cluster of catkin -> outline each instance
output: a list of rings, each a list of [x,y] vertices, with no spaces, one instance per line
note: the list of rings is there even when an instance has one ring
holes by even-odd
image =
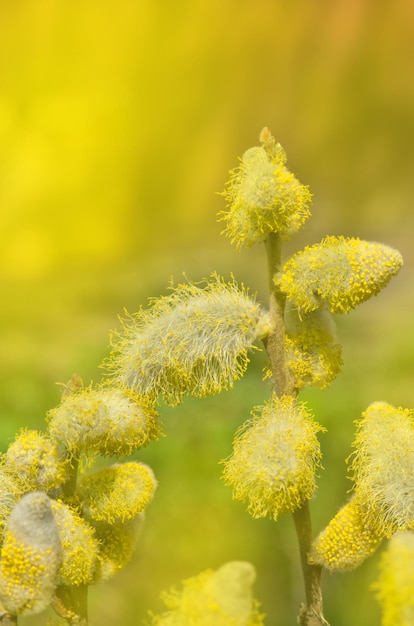
[[[224,463],[223,478],[252,516],[277,519],[280,514],[295,511],[314,496],[321,455],[317,433],[323,429],[315,420],[309,407],[296,398],[303,386],[327,387],[341,370],[341,347],[336,338],[334,314],[345,314],[379,292],[402,267],[402,258],[398,251],[379,243],[331,236],[299,251],[278,266],[271,277],[273,289],[283,306],[282,328],[275,329],[271,312],[234,280],[226,281],[214,274],[202,283],[172,285],[169,295],[150,301],[149,307],[127,317],[112,341],[114,350],[105,365],[109,371],[103,383],[95,387],[70,384],[59,406],[49,412],[47,434],[26,430],[19,433],[1,460],[1,526],[0,600],[11,615],[40,611],[57,597],[60,589],[92,584],[115,574],[130,558],[146,507],[153,495],[157,483],[149,466],[132,460],[77,475],[78,464],[97,455],[125,457],[160,436],[160,425],[156,407],[161,402],[175,406],[187,395],[202,397],[229,389],[246,372],[250,352],[277,330],[283,333],[283,362],[291,382],[289,394],[270,391],[269,396],[236,433],[233,453]],[[309,561],[335,571],[356,568],[384,538],[394,536],[389,559],[405,545],[404,534],[414,527],[414,420],[412,412],[377,401],[368,408],[359,421],[351,469],[355,486],[350,499],[314,541]],[[310,217],[311,192],[286,169],[286,155],[266,128],[261,135],[261,145],[246,151],[223,193],[229,206],[222,216],[226,234],[237,247],[290,238]],[[255,571],[249,563],[234,562],[185,582],[182,590],[164,595],[168,610],[162,615],[150,617],[155,625],[182,624],[256,626],[264,619],[250,593]],[[388,597],[384,590],[398,582],[379,583],[379,598]],[[411,534],[406,549],[413,551]]]
[[[20,432],[1,459],[0,522],[2,541],[0,568],[0,601],[10,615],[37,613],[49,605],[60,606],[59,595],[63,589],[78,589],[114,575],[130,558],[143,520],[144,510],[153,497],[157,482],[152,471],[146,464],[133,461],[115,464],[77,475],[79,463],[97,456],[124,456],[145,445],[159,435],[159,425],[155,411],[149,403],[131,391],[107,386],[94,389],[71,384],[62,399],[61,404],[49,413],[47,434],[25,429]],[[60,613],[71,612],[71,607],[63,607]]]

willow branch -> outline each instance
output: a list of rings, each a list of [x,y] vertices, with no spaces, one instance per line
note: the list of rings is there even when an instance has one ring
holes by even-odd
[[[274,387],[278,396],[287,395],[296,395],[293,380],[286,365],[285,346],[285,329],[284,324],[285,296],[280,291],[273,278],[280,272],[281,260],[282,242],[279,235],[274,233],[270,233],[265,242],[266,246],[268,265],[269,287],[269,309],[272,329],[266,339],[265,344],[269,358],[273,375]]]
[[[299,617],[299,624],[302,626],[330,626],[323,616],[323,608],[322,593],[320,584],[321,572],[322,568],[318,565],[313,565],[308,562],[308,555],[311,547],[312,539],[312,530],[309,506],[306,502],[305,505],[293,512],[293,517],[299,545],[302,569],[305,587],[306,605],[302,607]]]
[[[284,316],[285,308],[285,296],[280,291],[274,278],[280,272],[282,244],[279,234],[271,233],[266,240],[269,282],[269,306],[272,330],[267,337],[265,344],[272,370],[275,391],[279,397],[285,395],[296,395],[295,383],[286,365],[285,334]],[[299,619],[300,626],[330,626],[323,617],[322,608],[322,594],[320,585],[321,567],[307,563],[312,540],[312,532],[309,506],[307,502],[293,514],[298,541],[305,587],[306,605],[302,607]]]

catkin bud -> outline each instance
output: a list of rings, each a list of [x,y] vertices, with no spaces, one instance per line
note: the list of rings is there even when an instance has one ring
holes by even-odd
[[[39,492],[31,492],[21,498],[13,509],[7,524],[1,555],[0,568],[0,600],[9,613],[13,615],[20,614],[33,614],[42,611],[49,603],[57,583],[57,574],[61,556],[61,550],[58,532],[50,501],[46,494]]]
[[[321,454],[316,432],[323,429],[314,421],[305,404],[297,402],[292,396],[277,397],[274,393],[272,398],[265,406],[257,408],[253,414],[253,418],[244,424],[235,437],[233,454],[224,463],[223,477],[226,484],[233,487],[233,497],[247,503],[247,509],[253,517],[269,517],[275,520],[282,513],[296,510],[312,497],[316,487],[315,476]]]
[[[132,461],[124,464],[116,464],[99,470],[83,477],[78,486],[77,491],[85,516],[95,521],[102,521],[110,523],[132,519],[146,507],[152,499],[157,483],[151,468],[145,464]]]
[[[406,409],[395,408],[384,402],[375,402],[368,407],[357,424],[357,434],[354,444],[355,450],[351,464],[352,477],[355,484],[353,496],[331,521],[314,542],[311,557],[313,561],[333,570],[353,569],[362,563],[376,548],[384,537],[389,537],[397,531],[414,528],[414,481],[412,469],[414,465],[414,412]]]
[[[354,495],[339,511],[314,541],[309,559],[311,563],[316,563],[332,571],[345,571],[355,569],[376,549],[383,537],[382,532],[374,525],[370,524],[367,518],[365,509]]]
[[[59,451],[57,444],[41,433],[34,430],[22,430],[16,437],[14,442],[10,444],[6,454],[6,465],[20,480],[26,491],[33,490],[40,490],[47,491],[59,487],[65,479],[67,474],[67,465]]]
[[[216,571],[208,570],[194,577],[183,581],[182,590],[173,589],[163,593],[161,597],[168,610],[159,616],[151,614],[153,626],[173,626],[179,624],[197,624],[197,626],[262,626],[264,616],[258,612],[258,603],[253,599],[252,588],[255,578],[255,569],[249,562],[228,562]]]
[[[21,483],[14,474],[11,473],[8,467],[1,465],[0,470],[0,542],[7,521],[13,508],[24,493]],[[3,464],[4,457],[2,457],[1,461]]]
[[[270,233],[279,233],[286,240],[303,225],[310,215],[311,195],[307,186],[302,185],[285,166],[286,156],[282,147],[274,141],[270,134],[262,131],[261,138],[263,145],[259,147],[252,147],[245,152],[238,168],[230,172],[231,177],[223,194],[227,202],[228,211],[219,214],[226,223],[225,233],[239,249],[245,243],[248,247],[254,243],[264,241]]]
[[[135,517],[124,522],[117,521],[111,524],[104,522],[98,522],[90,521],[94,528],[96,537],[99,542],[99,567],[97,571],[97,579],[107,580],[113,576],[128,563],[135,549],[144,521],[144,513],[142,512]]]
[[[299,315],[297,309],[288,311],[286,318],[286,334],[285,338],[286,352],[286,363],[295,378],[295,387],[299,389],[306,385],[318,387],[322,389],[327,388],[340,371],[340,367],[342,363],[341,352],[341,347],[336,341],[336,334],[334,322],[330,313],[325,307],[306,314]]]
[[[99,545],[94,533],[94,529],[72,509],[64,503],[57,501],[52,501],[52,506],[57,525],[62,548],[62,561],[59,570],[59,584],[70,586],[78,586],[84,584],[88,584],[93,581],[98,563],[98,557]]]
[[[354,443],[355,451],[351,466],[355,488],[358,498],[365,503],[367,514],[385,535],[389,537],[396,531],[414,528],[414,411],[400,408],[396,408],[384,402],[375,402],[369,406],[358,423],[357,435]]]
[[[219,277],[215,276],[203,289],[193,284],[179,284],[169,296],[153,300],[150,309],[140,311],[130,319],[114,342],[114,348],[109,366],[112,370],[115,382],[135,389],[138,393],[156,398],[159,394],[163,394],[165,403],[173,405],[181,402],[185,393],[201,397],[231,388],[234,382],[243,376],[249,363],[248,350],[252,348],[255,341],[264,337],[269,331],[269,316],[256,302],[234,283],[225,284]]]
[[[382,610],[382,626],[411,626],[414,622],[414,571],[413,567],[414,555],[414,531],[399,531],[393,535],[388,544],[386,551],[381,555],[379,576],[373,587]]]
[[[322,242],[306,248],[296,253],[286,261],[280,276],[275,278],[281,290],[297,308],[305,312],[315,311],[325,302],[332,313],[347,313],[356,306],[378,293],[399,271],[403,263],[402,258],[399,252],[383,244],[365,241],[355,238],[336,237],[332,236],[325,238]]]
[[[48,413],[50,437],[57,442],[64,442],[68,449],[73,452],[96,452],[106,456],[118,456],[129,455],[134,451],[146,445],[152,440],[157,439],[160,433],[160,427],[155,410],[148,400],[137,396],[134,391],[108,387],[104,387],[97,389],[85,388],[63,397],[61,404]]]

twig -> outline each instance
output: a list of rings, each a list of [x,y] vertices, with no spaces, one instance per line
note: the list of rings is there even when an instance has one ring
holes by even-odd
[[[293,396],[297,395],[293,379],[286,365],[285,348],[285,327],[284,322],[285,296],[280,291],[274,279],[281,267],[281,254],[282,242],[278,234],[271,233],[266,240],[266,247],[268,263],[270,297],[269,302],[272,330],[266,340],[265,345],[269,358],[272,370],[275,390],[278,396],[289,395]],[[312,532],[309,506],[306,502],[300,509],[296,510],[293,514],[300,552],[302,569],[305,587],[306,605],[302,606],[298,621],[301,626],[329,626],[328,622],[324,619],[322,609],[322,593],[320,585],[321,567],[309,564],[308,557],[312,540]]]

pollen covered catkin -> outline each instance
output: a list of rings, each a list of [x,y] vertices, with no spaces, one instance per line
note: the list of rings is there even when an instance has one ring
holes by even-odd
[[[366,410],[357,424],[357,432],[354,444],[355,450],[350,467],[359,499],[364,501],[367,514],[388,538],[397,530],[414,529],[414,410],[397,408],[385,402],[374,402]]]
[[[286,363],[294,378],[296,390],[306,386],[314,386],[323,389],[329,386],[340,371],[342,363],[342,350],[336,339],[336,330],[332,316],[325,306],[312,312],[299,314],[296,309],[288,310],[285,317],[286,334],[285,338],[286,352]]]
[[[24,493],[23,486],[16,476],[3,464],[3,460],[2,458],[0,469],[0,541],[1,541],[6,523],[10,515],[11,511]]]
[[[396,531],[414,529],[414,481],[412,469],[414,465],[414,412],[408,409],[396,408],[385,402],[374,402],[366,410],[357,424],[357,432],[354,444],[355,451],[351,457],[350,469],[354,485],[353,495],[315,540],[312,548],[311,557],[313,561],[333,571],[348,570],[356,568],[375,550],[383,538],[392,536]]]
[[[67,464],[58,449],[58,445],[42,433],[33,430],[23,429],[9,446],[5,456],[6,466],[23,484],[26,491],[33,490],[39,490],[48,491],[61,485],[67,474]]]
[[[373,587],[382,611],[382,626],[411,626],[414,622],[414,571],[413,567],[414,557],[414,531],[398,531],[391,538],[386,549],[381,555],[378,578]]]
[[[131,390],[106,386],[95,389],[89,388],[80,389],[63,397],[60,405],[48,412],[50,437],[55,441],[64,443],[70,451],[76,454],[83,451],[99,453],[105,456],[125,456],[146,445],[152,440],[157,439],[160,433],[160,426],[157,413],[147,398],[140,397]]]
[[[52,501],[52,506],[57,525],[62,548],[62,558],[58,574],[59,576],[59,584],[71,586],[76,586],[89,583],[93,580],[97,566],[98,550],[98,542],[95,536],[94,529],[84,520],[78,515],[76,511],[64,503],[56,501]]]
[[[275,276],[275,281],[293,305],[304,312],[314,311],[325,303],[332,313],[346,313],[359,304],[378,294],[399,271],[403,263],[401,255],[397,250],[380,243],[363,241],[357,238],[350,238],[329,236],[319,243],[305,248],[291,256],[284,265],[280,275]]]
[[[279,398],[274,393],[269,402],[263,406],[255,409],[252,419],[246,422],[235,436],[233,453],[224,463],[223,479],[225,483],[233,488],[233,497],[247,504],[247,510],[254,518],[269,517],[276,520],[281,513],[294,511],[311,498],[316,488],[315,475],[321,456],[319,443],[316,434],[322,428],[313,419],[305,404],[297,402],[294,397],[286,396]]]
[[[113,465],[85,475],[79,483],[77,491],[85,517],[97,521],[112,523],[119,521],[123,521],[134,518],[138,513],[142,512],[153,498],[157,483],[151,468],[145,464],[132,461],[127,463]]]
[[[329,523],[327,527],[318,535],[313,544],[309,559],[311,563],[318,564],[331,571],[346,571],[355,569],[377,548],[383,537],[380,529],[367,521],[366,511],[354,495],[339,511]]]
[[[41,492],[31,492],[21,498],[12,511],[6,527],[0,562],[0,600],[9,613],[26,615],[40,612],[49,604],[58,580],[58,570],[61,558],[61,548],[58,530],[50,501],[46,494]]]
[[[253,566],[249,562],[234,561],[225,564],[216,571],[207,570],[191,578],[184,580],[182,584],[182,589],[173,589],[163,593],[161,597],[168,610],[159,615],[150,614],[154,626],[196,625],[201,626],[262,626],[264,615],[260,614],[257,603],[253,597],[252,588],[256,574]]]
[[[224,232],[239,249],[243,245],[250,246],[254,243],[264,241],[270,233],[279,233],[283,239],[289,239],[291,235],[301,228],[310,215],[311,195],[307,186],[301,184],[286,167],[286,155],[280,144],[276,144],[268,129],[263,129],[261,136],[262,145],[250,148],[242,156],[239,167],[230,172],[230,179],[222,195],[227,199],[227,211],[220,214],[226,225]]]
[[[134,517],[123,522],[117,521],[111,523],[90,521],[95,531],[95,535],[99,542],[99,567],[96,575],[97,579],[107,580],[113,576],[128,563],[135,549],[144,521],[144,512],[140,512]]]
[[[113,383],[132,388],[139,393],[156,399],[161,394],[165,403],[172,405],[180,403],[186,394],[201,397],[217,393],[232,387],[234,382],[244,375],[249,361],[248,351],[253,348],[256,340],[264,337],[269,331],[269,315],[251,296],[233,282],[226,283],[216,275],[203,287],[187,283],[176,286],[170,295],[153,300],[150,307],[137,313],[124,322],[124,328],[113,339],[113,352],[108,364],[113,376]]]

